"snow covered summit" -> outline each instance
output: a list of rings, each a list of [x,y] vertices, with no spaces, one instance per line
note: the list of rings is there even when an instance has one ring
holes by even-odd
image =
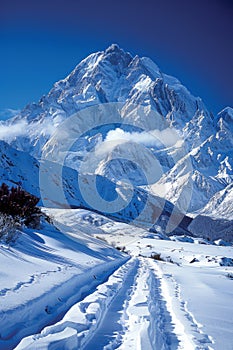
[[[132,104],[139,104],[161,113],[166,120],[184,131],[186,136],[193,136],[195,127],[196,141],[206,139],[206,133],[211,134],[212,118],[200,98],[195,97],[175,78],[162,73],[156,64],[148,58],[136,56],[132,57],[129,53],[125,52],[116,45],[111,45],[107,50],[92,54],[78,64],[72,72],[65,78],[56,83],[49,93],[41,98],[40,102],[29,104],[13,119],[14,123],[24,120],[28,123],[27,133],[18,137],[13,144],[18,148],[38,156],[43,145],[54,130],[65,118],[84,108],[101,103],[112,102],[122,102],[128,106]],[[208,129],[203,127],[209,125]]]

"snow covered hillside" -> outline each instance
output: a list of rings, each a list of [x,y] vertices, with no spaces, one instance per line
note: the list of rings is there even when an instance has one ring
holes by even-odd
[[[65,166],[62,167],[63,176],[61,184],[59,175],[60,169],[60,164],[44,160],[39,162],[27,153],[13,149],[10,145],[2,141],[0,144],[0,151],[2,167],[1,170],[1,181],[14,186],[18,185],[23,187],[27,191],[41,198],[40,205],[45,205],[49,207],[63,208],[68,207],[90,209],[117,220],[127,222],[134,222],[135,225],[148,229],[155,230],[157,226],[161,226],[164,232],[170,221],[174,223],[174,230],[179,232],[184,233],[188,230],[188,225],[191,221],[191,218],[185,216],[178,210],[176,210],[173,204],[156,196],[149,196],[147,192],[139,188],[134,188],[133,191],[129,185],[122,183],[117,184],[99,175],[97,177],[91,174],[85,174],[79,175],[76,170]],[[96,180],[100,197],[106,201],[106,208],[101,208],[100,203],[95,208],[86,199],[80,189],[80,183],[85,184],[85,191],[93,196],[93,186]],[[115,205],[116,209],[111,212],[108,211],[108,201],[112,201],[117,196],[118,200]],[[129,204],[127,198],[132,198]],[[121,210],[117,209],[120,204]]]
[[[26,231],[16,246],[8,250],[4,247],[5,263],[22,264],[27,267],[23,274],[15,275],[15,270],[9,274],[8,281],[9,285],[3,296],[9,301],[5,305],[6,318],[2,319],[3,325],[9,315],[14,315],[15,325],[8,323],[7,329],[1,325],[2,333],[1,348],[8,349],[26,334],[39,333],[25,337],[15,349],[84,349],[88,350],[119,349],[139,349],[143,350],[172,349],[232,349],[232,299],[233,295],[232,282],[233,248],[229,246],[219,246],[223,241],[212,245],[200,239],[195,240],[190,237],[173,236],[170,240],[161,240],[162,236],[138,229],[123,223],[117,223],[111,220],[84,210],[71,210],[51,209],[45,211],[52,216],[56,226],[66,234],[52,230],[48,225],[38,232]],[[29,301],[33,288],[42,295],[35,301],[16,307],[14,303],[20,304],[24,298]],[[29,242],[33,249],[26,251],[21,247]],[[115,251],[106,242],[131,255]],[[34,310],[28,320],[27,306]],[[23,280],[25,284],[18,282],[17,287],[11,283]],[[25,271],[30,277],[27,282]],[[72,299],[72,307],[69,299],[68,294]],[[43,330],[43,324],[48,324]],[[14,306],[14,313],[10,312]],[[27,319],[22,318],[22,313]]]
[[[1,282],[1,289],[0,326],[1,330],[0,349],[13,349],[23,336],[39,331],[46,325],[62,317],[69,307],[89,293],[100,283],[104,282],[108,276],[128,258],[110,246],[90,236],[82,230],[75,229],[76,237],[72,237],[72,229],[64,224],[61,231],[44,221],[40,230],[26,229],[20,233],[17,242],[12,246],[0,244]]]

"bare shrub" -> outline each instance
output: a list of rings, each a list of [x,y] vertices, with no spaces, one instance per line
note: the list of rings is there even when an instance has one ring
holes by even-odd
[[[8,215],[0,213],[0,240],[5,241],[3,242],[9,243],[15,241],[18,235],[18,229],[20,225],[19,224],[14,218]]]

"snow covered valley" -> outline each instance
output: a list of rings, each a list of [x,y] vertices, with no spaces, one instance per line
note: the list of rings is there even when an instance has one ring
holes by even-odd
[[[221,241],[211,244],[205,240],[196,238],[192,241],[191,237],[173,236],[169,240],[162,236],[124,223],[119,223],[85,210],[45,209],[55,224],[56,228],[44,221],[41,230],[25,229],[13,246],[1,245],[1,284],[5,288],[1,290],[0,349],[81,349],[90,350],[115,349],[139,349],[143,350],[158,349],[232,349],[233,295],[233,247]]]

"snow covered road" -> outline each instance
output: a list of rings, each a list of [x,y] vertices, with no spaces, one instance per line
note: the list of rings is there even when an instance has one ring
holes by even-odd
[[[174,331],[174,327],[171,322],[172,318],[166,307],[166,302],[162,295],[160,278],[156,274],[156,262],[151,262],[146,258],[133,258],[110,276],[107,282],[99,285],[96,291],[88,296],[82,301],[71,308],[62,321],[55,325],[47,328],[39,335],[28,338],[21,342],[17,349],[50,348],[53,343],[57,349],[107,350],[108,349],[144,349],[148,350],[159,349],[168,349],[177,348],[178,339]],[[74,339],[74,334],[76,340],[71,342],[70,338]]]
[[[47,327],[39,334],[24,339],[16,349],[32,349],[105,350],[118,349],[125,350],[129,349],[136,350],[164,350],[183,349],[187,350],[202,349],[212,349],[212,341],[210,337],[202,332],[198,325],[181,300],[177,285],[174,298],[168,292],[168,287],[158,263],[150,258],[132,258],[113,273],[105,283],[99,284],[95,291],[71,308],[62,320],[54,325]],[[192,329],[194,335],[186,330]],[[182,318],[185,322],[181,323]]]

